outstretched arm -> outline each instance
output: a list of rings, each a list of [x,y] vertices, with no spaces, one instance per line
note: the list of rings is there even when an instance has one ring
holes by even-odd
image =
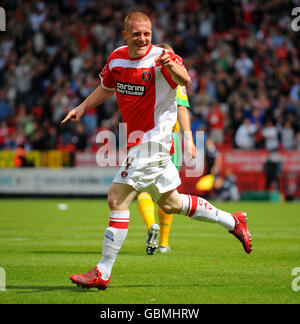
[[[74,122],[79,122],[85,111],[91,108],[93,108],[99,105],[100,105],[110,98],[114,93],[114,91],[104,89],[100,84],[82,103],[70,111],[61,123],[63,124],[70,120]]]

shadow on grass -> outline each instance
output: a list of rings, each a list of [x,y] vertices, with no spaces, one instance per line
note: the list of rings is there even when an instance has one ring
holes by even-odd
[[[25,294],[42,292],[63,291],[68,291],[77,293],[96,292],[105,293],[100,291],[96,288],[89,288],[91,289],[69,285],[71,286],[26,286],[8,285],[6,288],[8,292],[11,290],[15,290],[16,293],[21,294]],[[141,288],[159,288],[166,287],[175,288],[174,284],[137,284],[135,285],[130,285],[118,286],[112,285],[104,292],[106,293],[114,289],[123,289],[134,288],[132,289]],[[181,284],[177,287],[214,287],[227,286],[224,284]]]
[[[71,251],[59,250],[57,251],[30,251],[30,253],[35,254],[80,254],[84,255],[89,254],[101,254],[101,252],[97,251]]]
[[[71,291],[78,290],[80,293],[80,289],[78,287],[74,287],[70,286],[71,287],[63,286],[21,286],[14,285],[10,285],[6,286],[8,293],[10,289],[15,290],[16,290],[17,293],[34,293],[41,292],[60,291]]]
[[[81,255],[85,255],[92,254],[101,255],[101,251],[69,251],[65,250],[49,251],[45,250],[47,251],[31,251],[28,253],[35,254],[66,254],[70,255],[74,254]],[[143,256],[147,255],[146,254],[145,252],[141,251],[121,251],[120,254],[121,255]]]

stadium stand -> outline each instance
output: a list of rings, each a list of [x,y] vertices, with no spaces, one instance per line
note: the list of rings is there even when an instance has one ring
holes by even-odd
[[[216,0],[190,0],[184,1],[164,0],[150,1],[128,0],[33,1],[12,0],[2,2],[7,18],[7,30],[0,33],[0,151],[15,151],[22,145],[26,152],[35,151],[61,150],[72,152],[95,152],[98,147],[95,143],[96,134],[101,130],[110,130],[118,134],[120,118],[114,97],[103,105],[89,111],[78,126],[70,123],[62,127],[60,122],[67,112],[73,108],[99,84],[98,75],[106,62],[108,54],[115,48],[124,44],[121,35],[123,18],[129,11],[138,10],[146,12],[153,20],[153,43],[169,43],[184,60],[193,82],[188,92],[191,106],[192,129],[194,133],[198,130],[202,130],[215,141],[218,149],[263,150],[300,150],[300,51],[299,34],[291,28],[292,8],[300,5],[300,1]]]
[[[0,34],[0,121],[0,149],[15,149],[21,143],[28,149],[46,150],[63,147],[80,150],[89,150],[92,146],[93,136],[99,128],[115,129],[118,113],[114,100],[99,109],[92,110],[85,117],[81,126],[60,127],[59,122],[66,112],[78,104],[98,83],[98,73],[102,68],[109,52],[124,43],[119,37],[122,28],[121,21],[129,10],[145,10],[154,21],[153,32],[153,42],[168,42],[182,56],[189,70],[193,83],[189,92],[193,118],[193,130],[204,129],[213,137],[218,145],[239,147],[240,142],[236,135],[245,118],[249,120],[255,134],[251,144],[252,148],[268,148],[268,135],[278,137],[280,145],[287,149],[300,149],[299,121],[300,105],[300,46],[297,40],[297,33],[290,29],[292,3],[277,1],[229,1],[197,1],[129,1],[67,1],[3,1],[7,16],[7,31]]]

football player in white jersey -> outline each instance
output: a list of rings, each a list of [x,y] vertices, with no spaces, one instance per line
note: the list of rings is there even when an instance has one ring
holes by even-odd
[[[109,286],[113,265],[126,237],[130,218],[129,205],[136,196],[138,192],[145,191],[149,192],[162,210],[169,214],[181,214],[197,220],[218,223],[240,240],[246,253],[250,253],[252,248],[251,239],[246,222],[247,218],[245,212],[237,212],[233,214],[218,209],[202,198],[185,194],[179,194],[176,189],[180,183],[178,171],[171,161],[172,142],[171,138],[172,130],[177,118],[177,85],[189,86],[191,80],[180,57],[164,49],[155,46],[151,43],[152,29],[150,18],[142,12],[132,12],[125,17],[123,37],[127,44],[117,49],[111,53],[106,65],[100,73],[101,83],[81,104],[70,111],[62,122],[63,124],[70,120],[78,123],[86,110],[100,105],[116,93],[118,107],[122,116],[123,122],[127,124],[127,136],[128,148],[127,163],[121,167],[114,179],[109,191],[107,200],[110,211],[109,224],[105,231],[101,259],[94,269],[82,274],[75,274],[70,276],[71,281],[79,286],[88,288],[93,287],[103,290]]]

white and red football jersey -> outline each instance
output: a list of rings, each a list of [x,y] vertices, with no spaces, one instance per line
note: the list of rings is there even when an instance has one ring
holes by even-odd
[[[141,143],[152,142],[160,143],[170,150],[172,143],[171,136],[172,128],[176,122],[177,118],[177,97],[176,93],[178,84],[173,80],[170,73],[167,68],[161,66],[155,62],[155,58],[160,55],[163,49],[157,46],[151,45],[148,51],[144,56],[133,59],[129,57],[128,46],[123,46],[118,48],[112,52],[105,66],[100,74],[101,84],[103,88],[110,90],[115,90],[118,106],[124,123],[127,124],[127,135],[128,147]],[[171,52],[168,53],[172,59],[183,66],[182,59]]]

